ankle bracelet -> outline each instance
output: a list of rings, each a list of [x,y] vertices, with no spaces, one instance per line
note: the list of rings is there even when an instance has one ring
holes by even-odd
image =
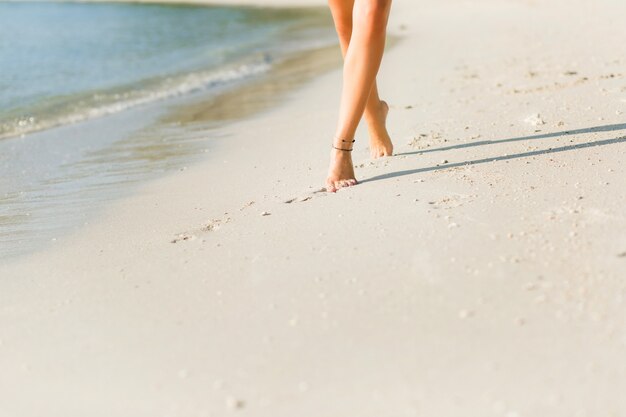
[[[349,149],[345,149],[336,147],[337,146],[332,145],[332,149],[333,148],[337,150],[348,152],[352,152],[353,148]],[[347,140],[341,139],[341,142],[346,143],[353,143],[356,141],[354,140]]]

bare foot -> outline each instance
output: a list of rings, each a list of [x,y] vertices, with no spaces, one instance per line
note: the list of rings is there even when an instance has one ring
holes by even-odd
[[[368,115],[367,121],[370,138],[370,154],[373,160],[385,156],[391,156],[393,153],[393,145],[386,128],[386,121],[389,110],[389,106],[386,102],[381,100],[379,109],[377,113],[372,115]]]
[[[329,173],[326,182],[326,190],[329,192],[335,192],[340,188],[352,186],[357,184],[355,177],[354,169],[350,152],[333,149],[331,149]]]

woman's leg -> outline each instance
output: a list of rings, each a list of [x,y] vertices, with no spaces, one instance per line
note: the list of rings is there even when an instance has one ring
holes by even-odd
[[[334,141],[334,146],[338,148],[350,148],[352,144],[341,140],[351,141],[354,137],[359,122],[364,112],[372,92],[376,76],[383,56],[386,34],[386,28],[391,4],[391,0],[354,0],[351,38],[345,53],[343,83],[338,124]],[[339,188],[356,184],[351,156],[349,152],[338,150],[333,148],[331,152],[331,163],[328,177],[326,182],[328,191],[335,191]],[[345,0],[349,3],[353,0]]]
[[[393,145],[386,128],[386,120],[389,108],[386,102],[382,101],[379,97],[377,84],[375,80],[366,105],[364,113],[365,119],[367,123],[370,140],[370,152],[373,159],[385,156],[391,156],[393,152]],[[329,3],[335,24],[340,43],[343,56],[345,57],[350,41],[352,34],[354,0],[329,0]]]

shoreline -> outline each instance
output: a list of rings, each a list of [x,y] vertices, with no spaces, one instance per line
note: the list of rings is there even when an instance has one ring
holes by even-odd
[[[342,75],[335,69],[291,90],[279,104],[230,125],[213,149],[213,158],[143,185],[134,194],[105,207],[97,220],[41,252],[0,265],[0,370],[0,414],[38,417],[45,414],[81,417],[223,416],[238,413],[252,417],[387,416],[588,416],[625,414],[626,284],[626,193],[626,59],[615,55],[614,39],[626,33],[621,21],[626,5],[604,0],[589,8],[584,0],[517,1],[395,0],[390,28],[404,37],[386,56],[379,77],[381,94],[391,105],[389,125],[396,145],[396,156],[370,162],[363,125],[358,131],[354,157],[359,185],[331,194],[318,192],[323,183]],[[204,103],[187,114],[202,114]]]
[[[280,29],[282,36],[258,44],[255,50],[243,54],[231,44],[224,46],[226,56],[221,60],[212,61],[206,58],[202,64],[174,66],[161,73],[146,71],[117,79],[115,84],[103,87],[89,79],[82,89],[66,91],[62,90],[41,94],[33,93],[35,98],[20,107],[7,104],[2,108],[5,114],[0,119],[0,140],[18,139],[34,133],[46,131],[58,127],[84,122],[157,102],[204,92],[208,94],[215,90],[221,90],[244,83],[249,79],[257,78],[272,68],[274,61],[280,62],[290,55],[334,44],[336,40],[329,24],[330,14],[326,9],[311,8],[306,13],[299,9],[287,8],[261,11],[249,6],[233,6],[223,5],[224,9],[237,10],[248,15],[257,15],[255,19],[275,19],[272,23],[266,21],[265,26]],[[129,2],[95,2],[99,4],[126,4]],[[171,13],[176,7],[176,3],[168,4],[162,5],[175,8],[167,10]],[[4,52],[7,58],[12,51],[8,46]],[[238,46],[242,51],[249,47],[244,44]],[[254,32],[256,26],[251,24],[249,30]],[[203,5],[197,5],[195,10],[201,10]],[[183,56],[183,61],[189,61],[189,56]],[[57,2],[34,2],[44,4]],[[211,39],[203,39],[211,44]],[[59,2],[65,4],[78,2]],[[90,2],[79,2],[86,5]]]
[[[30,255],[49,246],[68,233],[75,231],[97,218],[99,201],[106,203],[127,197],[145,182],[157,181],[161,177],[210,159],[211,150],[230,125],[242,119],[262,113],[275,106],[280,99],[312,78],[340,66],[340,57],[333,46],[293,52],[278,58],[268,72],[238,83],[234,86],[226,86],[218,90],[202,91],[161,100],[126,110],[121,112],[29,134],[24,139],[10,138],[0,143],[0,150],[4,148],[10,151],[16,140],[32,141],[27,145],[20,141],[17,145],[26,148],[21,152],[27,159],[42,146],[57,154],[79,146],[88,137],[90,150],[70,164],[86,165],[81,171],[63,173],[66,177],[58,180],[68,184],[76,183],[69,191],[75,190],[74,194],[68,193],[68,185],[62,187],[67,196],[61,195],[57,198],[48,197],[48,203],[41,207],[36,195],[31,198],[34,202],[16,200],[11,206],[7,198],[3,202],[3,231],[0,240],[6,249],[0,249],[0,260],[6,262]],[[54,207],[72,205],[72,211],[54,214]],[[81,188],[88,188],[91,194],[78,197],[73,195],[81,192]],[[86,182],[81,179],[84,170],[93,170]],[[126,168],[118,166],[116,158],[120,158],[128,164]],[[48,165],[44,154],[39,164]],[[53,176],[55,171],[48,169],[45,176]],[[136,164],[143,160],[147,162],[142,168]],[[109,131],[105,140],[101,131]],[[32,194],[39,192],[34,189],[27,191]],[[51,227],[53,222],[64,225]],[[114,180],[103,180],[114,175]],[[19,245],[12,249],[7,245]]]

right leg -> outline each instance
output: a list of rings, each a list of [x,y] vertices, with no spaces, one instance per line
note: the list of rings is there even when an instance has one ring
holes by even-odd
[[[371,157],[375,159],[384,156],[391,156],[393,152],[393,145],[386,128],[386,122],[387,114],[389,109],[387,103],[380,99],[376,80],[375,79],[364,112],[364,116],[367,123],[370,140],[370,151]],[[329,3],[344,58],[348,49],[352,35],[354,0],[329,0]]]

